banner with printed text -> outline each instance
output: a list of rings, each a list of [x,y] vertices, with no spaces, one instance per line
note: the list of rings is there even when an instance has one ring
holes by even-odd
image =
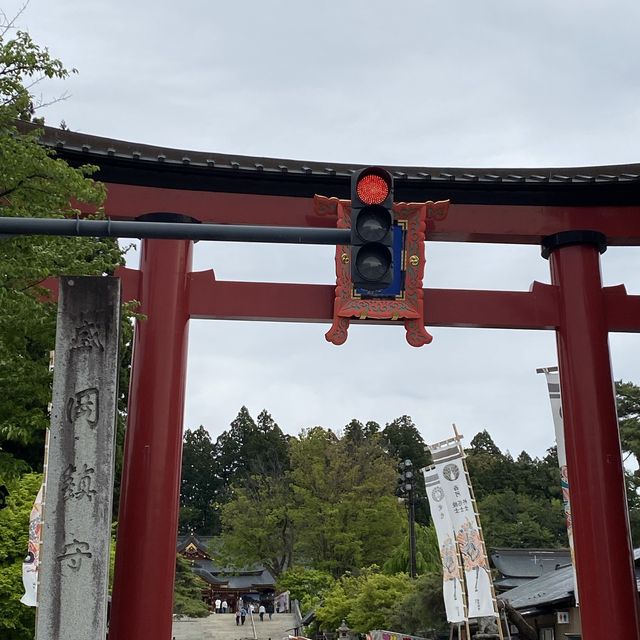
[[[481,535],[478,518],[475,512],[470,488],[468,484],[463,452],[457,440],[430,446],[435,468],[440,478],[445,501],[449,510],[458,546],[462,559],[465,578],[469,618],[498,615],[494,604],[489,562]]]
[[[443,592],[447,621],[453,623],[458,623],[466,621],[462,574],[462,570],[456,545],[455,533],[449,512],[444,499],[445,495],[438,474],[433,467],[422,469],[430,508],[440,551],[443,573]]]
[[[556,367],[540,369],[544,373],[546,378],[550,401],[556,439],[558,460],[561,477],[561,486],[568,538],[574,571],[575,594],[576,604],[579,602],[577,586],[577,579],[575,575],[575,568],[574,547],[568,473],[562,409],[559,372]]]
[[[28,551],[23,563],[22,570],[22,576],[25,592],[19,601],[28,606],[34,607],[37,606],[37,589],[38,571],[40,559],[39,555],[41,536],[43,492],[44,485],[42,485],[39,490],[34,502],[30,515],[29,528]]]

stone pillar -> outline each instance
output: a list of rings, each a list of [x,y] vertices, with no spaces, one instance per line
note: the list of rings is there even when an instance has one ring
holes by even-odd
[[[113,488],[120,310],[120,280],[112,277],[73,277],[61,277],[57,323],[56,350],[48,462],[44,505],[36,635],[37,640],[84,640],[105,638],[107,622],[107,597]]]

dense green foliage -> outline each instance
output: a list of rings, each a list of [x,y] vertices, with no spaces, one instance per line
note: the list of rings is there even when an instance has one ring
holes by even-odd
[[[205,617],[209,615],[209,611],[207,606],[202,599],[202,589],[207,586],[203,580],[191,571],[188,561],[177,555],[176,562],[175,582],[174,591],[174,606],[173,611],[176,615],[191,617]]]
[[[426,637],[431,637],[430,632],[434,630],[443,630],[448,628],[445,611],[442,590],[442,575],[440,571],[430,571],[418,577],[411,589],[391,610],[385,620],[386,628],[393,629],[401,629],[404,633]]]
[[[22,564],[27,551],[29,520],[34,500],[42,482],[42,476],[38,474],[26,474],[10,481],[8,485],[9,491],[6,508],[0,511],[0,637],[4,640],[30,640],[33,636],[33,629],[35,621],[35,609],[24,605],[19,601],[24,592],[22,580]]]
[[[355,632],[364,633],[372,629],[385,629],[392,613],[397,606],[413,589],[410,578],[405,574],[388,575],[377,572],[374,567],[363,571],[359,576],[345,574],[325,593],[323,602],[316,610],[316,618],[321,629],[336,629],[344,619]]]
[[[555,448],[551,449],[542,460],[532,458],[523,451],[515,461],[509,454],[503,454],[493,441],[486,429],[475,436],[467,450],[467,464],[472,481],[487,544],[492,547],[555,547],[568,545],[561,497],[560,476]]]
[[[180,518],[180,529],[183,534],[191,531],[219,533],[218,499],[222,480],[215,472],[215,448],[208,432],[201,426],[197,430],[185,432],[182,463]],[[206,469],[210,470],[203,473]]]
[[[353,437],[352,430],[340,439],[331,431],[316,427],[288,440],[288,455],[284,453],[286,464],[275,465],[267,472],[238,478],[232,486],[232,499],[223,507],[222,518],[224,529],[223,546],[231,561],[237,563],[264,562],[276,576],[294,563],[303,563],[336,576],[375,563],[381,564],[399,543],[406,527],[403,513],[394,495],[396,480],[396,462],[383,450],[376,432],[366,437]]]
[[[0,239],[0,393],[4,400],[0,405],[0,477],[8,477],[40,465],[44,430],[48,422],[47,408],[51,375],[48,369],[50,351],[53,347],[55,320],[55,305],[42,303],[38,284],[47,277],[62,274],[109,274],[122,260],[122,253],[115,240],[17,236]],[[98,206],[104,198],[104,188],[88,177],[94,170],[90,167],[72,168],[38,143],[38,128],[27,130],[17,125],[17,118],[29,118],[33,102],[25,85],[40,77],[64,78],[68,72],[44,49],[40,49],[26,33],[18,32],[11,38],[11,29],[6,28],[0,35],[0,206],[1,216],[61,217],[75,214],[71,201]]]
[[[416,523],[415,527],[416,547],[416,567],[418,575],[440,570],[441,564],[440,552],[434,525],[424,527]],[[410,573],[409,533],[407,532],[400,544],[390,554],[382,567],[384,572],[388,574],[403,573]]]
[[[335,582],[335,578],[328,572],[310,568],[296,566],[288,569],[278,577],[277,584],[278,592],[290,591],[290,599],[295,599],[299,601],[301,610],[306,612],[316,608],[321,603],[325,593],[332,587]]]

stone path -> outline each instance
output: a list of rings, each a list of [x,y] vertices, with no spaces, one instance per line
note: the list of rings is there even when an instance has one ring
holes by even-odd
[[[174,620],[173,627],[173,639],[178,640],[253,640],[254,636],[250,616],[247,616],[244,626],[235,626],[235,614],[213,614],[206,618],[184,618],[180,620]],[[253,618],[257,640],[281,640],[293,632],[294,620],[291,614],[278,614],[274,613],[270,622],[266,613],[264,622],[260,622],[258,614],[254,614]]]

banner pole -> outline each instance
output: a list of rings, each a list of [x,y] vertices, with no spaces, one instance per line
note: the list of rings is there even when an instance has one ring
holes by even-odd
[[[472,502],[474,514],[476,518],[478,531],[483,553],[489,563],[489,558],[487,551],[481,524],[474,491],[471,483],[466,460],[466,455],[460,444],[458,444],[461,454],[461,460],[469,490]],[[504,640],[495,590],[491,576],[489,581],[494,608],[496,616],[498,632],[500,640]],[[453,428],[458,439],[458,433],[454,423]]]

